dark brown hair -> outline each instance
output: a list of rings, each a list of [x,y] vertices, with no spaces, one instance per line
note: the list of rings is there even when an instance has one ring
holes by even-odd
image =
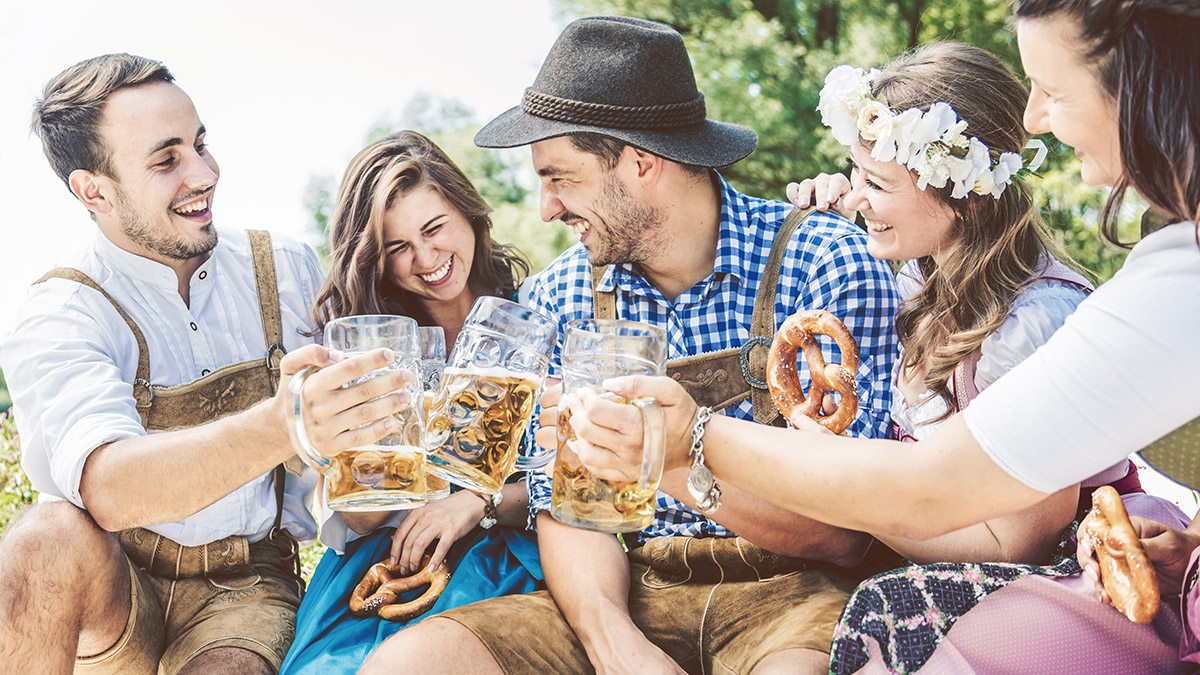
[[[1022,177],[1016,176],[999,197],[971,192],[964,198],[952,198],[952,183],[938,189],[927,185],[926,192],[952,210],[955,219],[949,233],[957,249],[939,266],[930,255],[916,261],[924,279],[923,289],[903,303],[894,321],[904,350],[901,374],[910,377],[925,366],[924,385],[946,401],[949,411],[955,408],[949,381],[955,368],[1007,320],[1014,296],[1047,256],[1066,259],[1053,242]],[[965,135],[978,137],[994,158],[1005,152],[1021,153],[1029,138],[1021,123],[1028,92],[1011,71],[990,53],[969,45],[946,42],[922,46],[891,61],[873,85],[873,94],[896,112],[914,108],[926,111],[936,102],[947,102],[968,125]]]
[[[473,262],[468,276],[468,286],[475,295],[513,296],[530,268],[517,249],[494,241],[491,237],[490,207],[467,177],[437,145],[418,132],[404,131],[368,145],[352,159],[340,186],[330,226],[332,266],[315,300],[314,313],[318,332],[333,318],[357,314],[398,314],[412,317],[422,325],[433,325],[433,320],[417,297],[393,284],[387,275],[382,221],[385,213],[397,198],[423,186],[433,189],[469,221],[475,238]]]
[[[41,98],[35,102],[31,124],[33,132],[41,139],[44,152],[56,173],[65,184],[73,171],[80,169],[113,177],[108,151],[99,136],[97,129],[107,98],[118,90],[154,82],[174,82],[174,77],[162,63],[142,57],[121,53],[103,55],[82,61],[60,73],[46,84]]]
[[[610,170],[616,167],[619,161],[621,153],[628,144],[623,141],[597,133],[577,133],[568,136],[573,147],[578,150],[596,156],[604,168]],[[676,162],[690,175],[694,177],[708,177],[708,168]]]
[[[1200,68],[1200,4],[1196,0],[1016,0],[1017,20],[1070,16],[1078,26],[1082,58],[1092,63],[1100,84],[1116,104],[1123,175],[1111,193],[1102,215],[1104,235],[1113,242],[1119,243],[1116,230],[1118,211],[1126,190],[1131,187],[1176,221],[1195,221],[1200,242]]]

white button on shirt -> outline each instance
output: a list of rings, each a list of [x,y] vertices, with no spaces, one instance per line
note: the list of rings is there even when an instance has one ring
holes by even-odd
[[[139,352],[133,333],[107,299],[91,288],[63,279],[50,279],[31,288],[13,332],[0,341],[0,362],[14,402],[14,412],[22,442],[22,466],[36,489],[83,507],[79,491],[83,467],[90,453],[101,445],[144,434],[132,392]],[[73,264],[112,295],[143,332],[149,349],[152,384],[169,387],[191,381],[222,366],[265,356],[266,348],[250,250],[245,232],[220,232],[220,242],[191,278],[189,307],[179,295],[176,273],[169,267],[122,250],[99,233],[94,245]],[[179,521],[147,528],[184,545],[198,545],[236,534],[255,541],[265,536],[273,523],[276,506],[270,471],[195,514]],[[311,305],[324,274],[311,248],[276,234],[272,238],[279,291],[284,347],[290,351],[311,342]],[[314,538],[317,526],[302,500],[316,487],[317,475],[307,467],[302,477],[287,475],[283,525],[301,541]]]

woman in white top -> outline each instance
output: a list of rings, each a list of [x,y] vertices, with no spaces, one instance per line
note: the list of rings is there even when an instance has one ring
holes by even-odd
[[[1194,345],[1200,325],[1200,237],[1195,222],[1200,205],[1200,102],[1194,94],[1200,90],[1200,7],[1186,0],[1022,0],[1017,4],[1018,36],[1024,67],[1034,86],[1025,113],[1025,127],[1033,132],[1050,132],[1077,151],[1085,182],[1116,186],[1104,217],[1111,226],[1124,189],[1132,187],[1174,222],[1139,243],[1115,277],[1088,298],[1043,347],[987,388],[962,415],[953,416],[925,441],[905,447],[892,441],[839,438],[807,431],[773,429],[716,416],[703,429],[703,459],[719,478],[793,510],[834,524],[871,531],[888,538],[935,541],[950,532],[1033,507],[1200,416],[1200,355]],[[632,422],[622,408],[597,399],[582,406],[593,424],[586,433],[572,420],[582,438],[580,457],[602,476],[625,477],[639,448],[631,448],[613,428]],[[626,396],[653,395],[665,404],[669,428],[668,468],[689,467],[692,430],[698,426],[696,406],[678,386],[663,377],[614,380],[610,388]],[[1139,522],[1149,554],[1158,567],[1165,594],[1178,593],[1184,565],[1200,536],[1180,532]]]

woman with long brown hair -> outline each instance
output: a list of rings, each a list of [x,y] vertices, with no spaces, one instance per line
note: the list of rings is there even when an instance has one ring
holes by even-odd
[[[518,251],[491,238],[490,207],[467,177],[439,147],[420,133],[405,131],[366,146],[351,162],[341,183],[331,223],[332,265],[313,307],[318,330],[335,317],[364,314],[409,315],[422,325],[441,326],[451,346],[476,298],[490,295],[515,300],[519,284],[530,268]],[[376,645],[407,624],[350,617],[346,601],[369,567],[386,559],[412,573],[418,570],[426,554],[430,570],[445,560],[453,568],[451,581],[429,614],[497,595],[535,590],[541,577],[534,537],[524,532],[528,498],[523,482],[505,485],[499,501],[464,490],[411,511],[351,513],[323,510],[320,540],[328,546],[297,615],[297,635],[281,673],[354,673]]]
[[[1190,0],[1018,0],[1017,27],[1022,60],[1033,86],[1024,114],[1024,128],[1033,133],[1049,132],[1076,150],[1085,182],[1115,187],[1104,214],[1105,223],[1114,223],[1123,191],[1133,188],[1171,222],[1136,245],[1118,275],[1081,302],[1073,315],[1040,348],[989,386],[962,414],[952,416],[920,443],[840,438],[807,430],[774,430],[715,415],[706,425],[696,406],[677,385],[665,378],[631,378],[612,381],[610,389],[626,396],[655,396],[668,417],[668,470],[704,462],[718,478],[776,503],[827,523],[874,532],[881,538],[936,542],[968,528],[1042,505],[1087,477],[1123,462],[1129,453],[1150,447],[1162,458],[1186,456],[1200,413],[1200,363],[1194,343],[1200,324],[1200,100],[1194,94],[1200,86],[1200,9]],[[638,428],[618,407],[593,399],[573,414],[580,458],[603,478],[623,478],[639,451],[611,430]],[[1037,643],[1038,670],[1048,672],[1155,672],[1171,659],[1159,648],[1148,654],[1128,649],[1123,664],[1090,660],[1108,652],[1085,648],[1108,645],[1103,635],[1074,629]],[[1194,522],[1186,532],[1134,517],[1135,524],[1158,571],[1164,597],[1178,594],[1189,556],[1195,569],[1200,529]],[[958,661],[956,671],[1007,667],[1004,658],[991,662]],[[1038,625],[1013,622],[991,634],[998,636]],[[1191,654],[1198,639],[1185,629],[1184,654]],[[885,139],[906,120],[871,132]],[[965,185],[975,165],[955,167]],[[919,161],[904,166],[918,174],[929,165]],[[986,168],[995,184],[998,156]],[[1168,629],[1158,637],[1168,647],[1174,638]],[[1083,559],[1087,570],[1094,567],[1085,545]],[[1093,609],[1119,617],[1112,608],[1094,605]],[[703,452],[689,452],[697,435]],[[594,427],[581,423],[585,411]]]

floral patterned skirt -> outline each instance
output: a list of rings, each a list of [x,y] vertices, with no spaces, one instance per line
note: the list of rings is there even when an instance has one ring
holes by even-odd
[[[853,673],[865,666],[869,659],[867,639],[876,641],[888,672],[903,674],[915,672],[926,663],[956,621],[979,603],[989,594],[1024,576],[1032,574],[1056,577],[1075,575],[1083,572],[1074,558],[1076,521],[1068,527],[1053,554],[1050,564],[1043,566],[1008,563],[942,563],[908,566],[877,575],[861,583],[849,600],[835,629],[831,653],[830,671],[838,675]]]

